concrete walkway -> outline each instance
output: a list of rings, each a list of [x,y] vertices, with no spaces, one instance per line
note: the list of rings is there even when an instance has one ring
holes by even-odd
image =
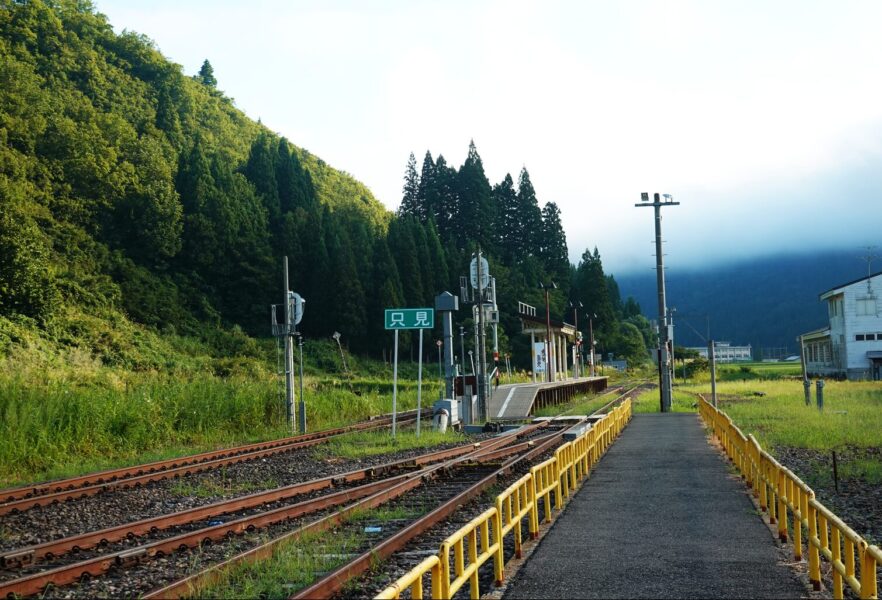
[[[744,492],[744,484],[732,477],[725,461],[707,442],[698,417],[694,414],[672,413],[664,414],[638,414],[614,444],[506,590],[504,598],[804,598],[807,592],[786,566],[778,566],[779,551],[772,536]]]

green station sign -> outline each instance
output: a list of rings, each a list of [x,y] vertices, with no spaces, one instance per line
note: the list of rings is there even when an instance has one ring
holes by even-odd
[[[434,308],[397,308],[395,309],[385,309],[385,329],[390,330],[413,329],[432,329],[434,326]]]

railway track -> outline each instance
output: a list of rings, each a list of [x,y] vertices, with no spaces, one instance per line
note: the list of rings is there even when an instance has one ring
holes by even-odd
[[[0,495],[4,500],[0,505],[0,515],[13,514],[39,506],[45,506],[116,490],[140,486],[147,483],[185,476],[309,447],[325,443],[331,438],[348,433],[382,428],[391,425],[391,417],[385,417],[355,424],[350,426],[266,442],[257,443],[124,468],[110,470],[67,479],[1,490]],[[416,420],[416,411],[411,411],[398,418],[405,423]]]
[[[161,575],[173,572],[171,557],[180,550],[197,548],[201,551],[210,544],[222,546],[230,542],[233,549],[243,546],[241,538],[252,538],[245,546],[256,544],[261,537],[254,532],[286,531],[309,515],[328,510],[333,518],[340,506],[365,498],[385,501],[446,473],[464,457],[476,457],[511,445],[517,453],[530,445],[521,439],[541,431],[535,427],[518,436],[499,436],[482,445],[469,445],[433,452],[414,458],[293,485],[207,506],[11,551],[0,556],[0,599],[12,595],[26,596],[41,593],[51,585],[55,596],[60,590],[56,588],[79,581],[87,596],[93,593],[144,593],[165,581],[155,574],[131,577],[126,573],[148,561],[157,565]],[[134,579],[144,584],[132,589],[111,585],[100,592],[85,584],[88,580],[108,576],[113,580]],[[440,466],[422,466],[443,460]]]
[[[47,594],[68,598],[128,595],[173,598],[213,581],[229,566],[266,557],[278,546],[310,532],[351,527],[350,518],[359,511],[385,505],[395,507],[431,506],[430,513],[384,527],[384,537],[368,539],[356,558],[301,592],[301,597],[328,596],[337,593],[345,582],[359,576],[378,559],[387,559],[430,529],[450,527],[446,520],[492,484],[523,473],[529,461],[548,454],[561,443],[563,432],[547,421],[475,444],[460,446],[299,482],[244,496],[78,534],[0,552],[0,598]],[[322,436],[290,443],[317,443],[346,431],[335,430]],[[157,474],[166,477],[180,467],[170,466]],[[248,450],[229,458],[243,457],[266,449]],[[605,410],[628,395],[632,389],[605,405]],[[141,474],[123,478],[130,488]],[[214,462],[210,458],[188,465],[198,467]],[[30,499],[44,499],[57,492],[48,491]],[[363,427],[386,426],[382,420]]]
[[[384,577],[366,575],[366,569],[357,575],[359,579],[356,585],[343,586],[339,581],[335,583],[320,581],[293,597],[298,598],[323,597],[335,597],[341,600],[358,597],[373,597],[402,575],[418,565],[427,556],[437,554],[440,543],[460,527],[460,523],[449,523],[442,521],[437,523],[422,535],[416,536],[406,543],[400,544],[398,550],[390,553],[383,569]],[[635,384],[619,386],[615,391],[622,392],[591,415],[604,414],[620,403],[653,386],[651,383],[639,382]],[[459,521],[468,521],[484,512],[487,507],[485,503],[472,502],[462,505],[463,516]],[[525,457],[512,461],[513,471],[500,476],[499,481],[503,486],[514,481],[527,472],[528,468],[518,469]],[[484,569],[478,573],[481,580],[480,588],[485,590],[492,589],[494,580],[492,569]],[[504,550],[506,557],[515,555],[514,541],[511,537],[505,540]],[[346,591],[347,587],[351,590],[358,590],[357,595]],[[522,524],[525,531],[528,526],[526,518]],[[540,461],[546,456],[539,456]],[[543,505],[540,512],[545,510]]]

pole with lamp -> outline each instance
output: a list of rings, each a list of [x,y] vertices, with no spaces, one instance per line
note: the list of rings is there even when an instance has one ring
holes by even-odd
[[[544,291],[545,295],[546,317],[546,338],[545,342],[546,354],[546,375],[549,382],[554,381],[552,370],[553,359],[553,351],[551,343],[550,311],[549,296],[550,290],[559,288],[553,280],[548,284],[541,282],[537,286]]]

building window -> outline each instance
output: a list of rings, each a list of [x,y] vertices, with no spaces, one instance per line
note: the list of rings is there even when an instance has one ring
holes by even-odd
[[[876,299],[871,297],[872,298],[860,298],[856,300],[856,316],[876,316],[877,312],[876,307]]]
[[[866,334],[866,341],[873,341],[876,339],[876,335],[871,333],[867,333],[869,334]]]
[[[865,334],[856,334],[855,336],[855,340],[858,341],[864,341],[865,339]]]

